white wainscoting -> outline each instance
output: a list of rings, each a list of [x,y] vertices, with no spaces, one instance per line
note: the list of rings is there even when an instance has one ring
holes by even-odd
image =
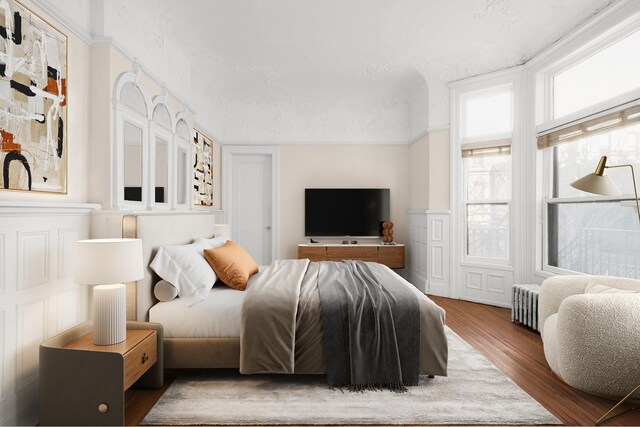
[[[89,288],[73,284],[75,240],[89,238],[90,214],[96,205],[30,205],[14,206],[4,203],[0,207],[0,424],[24,424],[35,425],[38,421],[38,373],[39,343],[87,319],[89,314]]]
[[[514,277],[513,272],[508,266],[502,267],[490,267],[463,263],[460,266],[460,298],[467,300],[492,305],[503,307],[510,307],[511,299],[511,288],[514,282]]]
[[[407,245],[408,259],[408,280],[424,293],[448,297],[450,296],[450,216],[448,211],[411,210],[408,215],[409,227],[409,240]]]

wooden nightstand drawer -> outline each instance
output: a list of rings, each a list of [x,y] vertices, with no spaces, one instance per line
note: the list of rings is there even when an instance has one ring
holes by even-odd
[[[157,360],[157,335],[156,331],[148,331],[151,333],[143,341],[124,354],[124,390],[126,390],[142,376],[150,367],[154,365]]]

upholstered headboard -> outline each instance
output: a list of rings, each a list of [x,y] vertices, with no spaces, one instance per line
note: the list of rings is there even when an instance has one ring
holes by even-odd
[[[127,215],[123,216],[122,237],[138,238],[142,240],[143,252],[143,260],[145,264],[145,274],[143,279],[127,284],[127,320],[148,321],[148,310],[157,302],[153,293],[153,287],[158,279],[149,266],[158,249],[162,246],[188,244],[199,238],[210,238],[214,235],[222,235],[230,239],[230,230],[229,225],[215,224],[215,214],[205,213],[174,213],[170,214],[143,214]]]

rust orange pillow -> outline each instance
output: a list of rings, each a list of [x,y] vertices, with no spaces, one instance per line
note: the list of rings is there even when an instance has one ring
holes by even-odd
[[[229,287],[239,290],[245,290],[249,277],[258,272],[258,266],[254,259],[238,244],[229,239],[224,245],[218,248],[204,250],[204,257],[215,272],[219,279]]]

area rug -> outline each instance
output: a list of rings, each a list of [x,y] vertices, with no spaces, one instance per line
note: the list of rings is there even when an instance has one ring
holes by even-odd
[[[448,328],[449,352],[449,376],[430,379],[422,376],[418,386],[410,387],[407,393],[398,394],[387,390],[359,393],[328,389],[323,376],[279,375],[262,375],[242,376],[232,371],[200,371],[196,374],[183,374],[177,378],[143,420],[142,425],[304,425],[446,424],[549,425],[561,424],[559,420],[521,389],[452,331]]]

